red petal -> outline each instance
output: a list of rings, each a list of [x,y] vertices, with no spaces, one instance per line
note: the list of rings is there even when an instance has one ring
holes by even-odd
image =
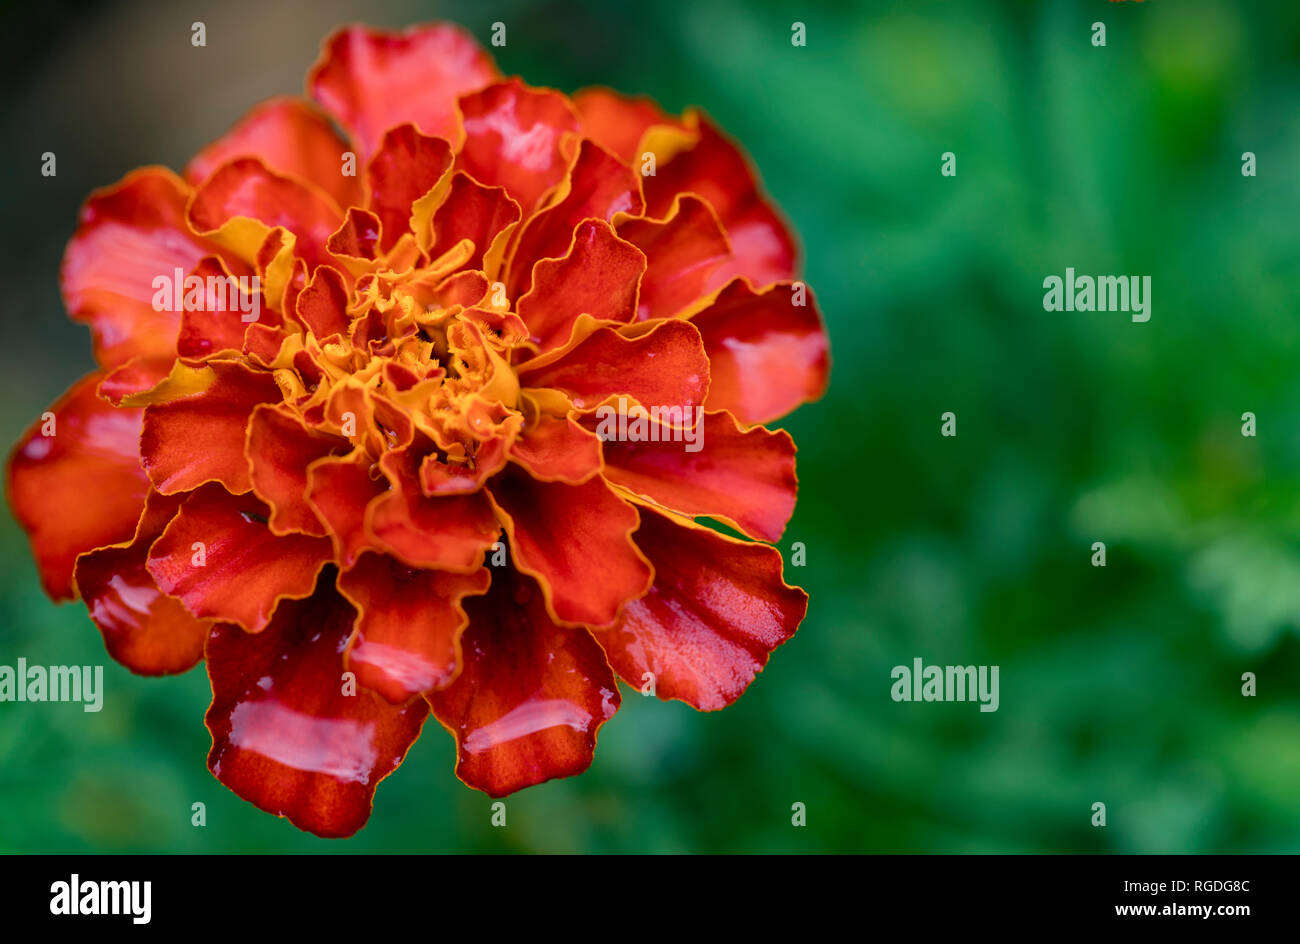
[[[347,667],[356,673],[359,683],[398,705],[413,696],[445,686],[458,674],[460,664],[461,634],[468,622],[461,602],[467,595],[485,593],[491,580],[486,567],[467,575],[410,568],[389,557],[372,553],[362,555],[355,567],[339,576],[338,589],[358,608],[357,634],[348,652]]]
[[[690,406],[701,404],[709,388],[710,366],[698,333],[687,321],[665,321],[637,337],[628,338],[609,327],[599,328],[569,350],[525,364],[519,370],[521,384],[530,387],[555,387],[571,395],[577,408],[593,408],[609,396],[627,395],[645,405]]]
[[[435,212],[432,221],[434,241],[429,253],[430,259],[437,259],[466,237],[474,242],[475,253],[465,264],[465,269],[481,269],[484,265],[484,255],[501,232],[521,218],[520,208],[506,193],[503,188],[483,186],[458,170],[453,176],[448,196]]]
[[[507,285],[510,297],[515,298],[527,293],[531,286],[533,263],[544,258],[558,258],[565,254],[572,242],[574,230],[584,219],[594,218],[610,221],[616,213],[640,214],[644,205],[640,188],[640,175],[592,142],[584,140],[567,182],[567,191],[559,202],[532,217],[523,229],[510,263]]]
[[[216,487],[209,487],[193,493],[150,550],[146,567],[164,592],[180,599],[188,611],[200,618],[236,622],[253,633],[265,628],[280,599],[299,599],[311,594],[319,571],[332,557],[329,540],[295,534],[278,537],[265,525],[270,510],[252,495],[233,496]]]
[[[340,228],[332,234],[327,244],[327,249],[336,256],[364,260],[374,260],[377,256],[381,227],[379,217],[367,210],[356,207],[350,207]]]
[[[510,458],[524,467],[534,479],[580,485],[602,469],[601,439],[570,418],[540,414],[535,421],[525,428],[512,447]]]
[[[782,556],[772,547],[735,540],[705,529],[677,524],[646,509],[636,539],[655,567],[655,584],[644,598],[629,603],[616,626],[596,633],[619,677],[639,688],[645,684],[644,673],[652,673],[657,697],[681,700],[701,710],[717,710],[736,700],[766,663],[771,651],[793,635],[806,611],[807,594],[782,582]]]
[[[331,266],[321,266],[316,270],[308,284],[296,298],[296,312],[299,321],[312,331],[319,342],[334,336],[346,337],[350,327],[350,319],[347,312],[350,293],[342,275]]]
[[[652,101],[646,98],[629,98],[606,89],[594,88],[583,90],[575,94],[573,102],[580,116],[583,135],[595,141],[630,164],[639,161],[638,148],[645,132],[654,125],[680,123],[669,117]]]
[[[759,426],[742,430],[729,413],[706,413],[695,431],[700,449],[691,453],[682,435],[663,424],[651,424],[660,441],[605,441],[606,478],[672,510],[689,516],[710,515],[752,536],[768,541],[778,541],[796,505],[795,444],[786,431],[771,432]]]
[[[759,285],[794,277],[796,250],[787,226],[759,190],[756,175],[747,159],[732,142],[720,134],[709,120],[702,118],[699,123],[700,138],[697,144],[658,166],[656,175],[644,178],[647,211],[654,216],[666,215],[678,193],[696,193],[709,202],[717,213],[731,242],[734,260],[715,272],[713,287],[720,286],[733,276],[744,275]]]
[[[371,478],[372,461],[363,453],[359,452],[347,457],[321,460],[308,469],[307,501],[326,524],[335,546],[335,558],[343,568],[352,566],[365,548],[380,549],[373,535],[365,525],[366,508],[371,501],[386,491],[387,483],[381,478]]]
[[[344,686],[343,650],[352,631],[353,609],[332,587],[323,586],[307,601],[285,603],[265,631],[251,636],[236,626],[222,625],[214,628],[205,653],[214,697],[205,719],[213,740],[207,764],[215,776],[238,795],[267,812],[286,817],[297,827],[328,838],[353,835],[368,820],[377,784],[399,766],[427,718],[427,707],[421,700],[396,708],[363,689],[350,693]]]
[[[572,243],[563,258],[539,262],[534,271],[533,288],[518,302],[517,311],[529,329],[533,340],[545,351],[562,345],[569,340],[573,326],[580,314],[588,314],[598,319],[624,323],[632,322],[637,308],[638,283],[646,269],[646,258],[635,246],[619,238],[609,224],[601,220],[586,220],[574,231]]]
[[[467,33],[446,23],[415,27],[400,33],[351,26],[341,29],[327,39],[321,55],[308,74],[309,93],[353,132],[365,158],[375,151],[386,129],[411,121],[424,133],[457,142],[460,131],[456,98],[492,82],[498,75],[492,60]]]
[[[242,351],[247,330],[251,322],[245,322],[240,300],[240,288],[233,287],[220,289],[220,297],[205,290],[203,303],[194,309],[186,308],[181,315],[181,325],[176,344],[176,351],[180,357],[193,361],[204,360],[220,353]],[[191,274],[209,284],[207,279],[228,279],[234,275],[222,259],[216,256],[203,258]],[[258,319],[269,321],[265,316],[269,314],[259,292],[258,303]],[[251,274],[251,270],[238,266],[240,276]]]
[[[640,320],[672,316],[709,293],[710,276],[730,257],[730,246],[712,209],[696,196],[686,194],[675,203],[673,212],[666,220],[634,219],[620,223],[618,235],[641,249],[647,259],[647,268],[642,278],[637,313]]]
[[[96,550],[79,557],[76,567],[76,584],[94,622],[101,629],[109,655],[132,671],[144,675],[163,675],[188,671],[202,658],[204,643],[212,624],[192,617],[176,599],[163,595],[145,566],[149,548],[175,514],[182,499],[152,492],[136,533],[130,544]]]
[[[517,78],[511,78],[460,99],[465,141],[457,157],[457,166],[488,186],[502,186],[528,215],[534,210],[543,194],[563,178],[568,168],[568,161],[561,147],[567,136],[577,132],[578,121],[565,96],[554,91],[528,88]]]
[[[483,493],[432,498],[422,495],[418,481],[407,477],[400,486],[377,501],[371,514],[370,525],[375,535],[388,550],[411,566],[468,572],[481,566],[485,552],[498,540],[499,528]]]
[[[343,157],[351,148],[335,131],[329,120],[311,104],[303,100],[281,97],[257,105],[223,136],[200,151],[185,169],[185,178],[196,187],[222,164],[239,157],[259,158],[267,167],[280,174],[295,176],[312,184],[331,196],[341,209],[360,204],[363,191],[356,176],[343,174]]]
[[[276,534],[297,532],[324,537],[328,532],[306,500],[308,465],[330,454],[334,449],[347,450],[351,448],[345,440],[308,429],[298,417],[282,408],[264,404],[255,408],[249,425],[246,451],[251,470],[251,483],[254,491],[272,508],[268,526]]]
[[[110,371],[100,384],[97,392],[100,397],[107,400],[114,406],[120,406],[124,399],[133,395],[149,391],[169,376],[175,361],[175,356],[167,355],[144,355],[133,359]]]
[[[176,269],[188,274],[203,256],[216,252],[215,246],[189,232],[184,212],[189,191],[183,181],[164,168],[146,168],[131,172],[118,183],[92,194],[81,210],[78,227],[65,252],[61,272],[63,299],[72,319],[91,324],[95,337],[95,357],[104,366],[116,366],[138,355],[173,355],[180,314],[169,310],[154,310],[153,301],[157,292],[153,284],[158,277],[174,278]]]
[[[617,685],[601,650],[586,629],[560,627],[551,622],[534,584],[506,571],[496,571],[488,596],[467,601],[470,624],[462,639],[464,666],[460,676],[446,689],[427,696],[436,717],[456,737],[458,748],[457,776],[468,785],[497,798],[550,779],[578,774],[591,765],[598,728],[614,714],[620,703]]]
[[[614,621],[623,603],[644,593],[653,574],[629,536],[638,526],[638,513],[597,476],[580,485],[540,482],[512,469],[490,482],[490,491],[510,539],[510,551],[517,569],[540,579],[549,610],[557,621],[574,624],[604,625]]]
[[[444,139],[420,134],[412,124],[404,124],[387,132],[367,171],[371,194],[369,207],[380,219],[382,226],[382,252],[390,251],[402,235],[413,231],[410,223],[412,204],[434,187],[451,165],[453,158],[450,145]]]
[[[252,489],[245,448],[248,424],[254,408],[261,403],[280,402],[281,394],[270,373],[252,371],[236,362],[214,361],[208,366],[215,374],[215,382],[205,391],[146,407],[140,445],[144,466],[156,489],[166,495],[191,490],[206,482],[219,481],[232,492],[243,493]]]
[[[140,467],[138,450],[141,410],[116,408],[95,395],[103,373],[93,373],[80,380],[49,409],[54,416],[53,436],[42,436],[44,421],[38,421],[23,434],[11,455],[8,472],[9,504],[16,518],[29,537],[45,592],[56,600],[76,598],[72,580],[76,557],[86,551],[131,540],[143,509],[149,483]]]
[[[295,179],[276,175],[255,158],[240,158],[221,166],[196,192],[188,209],[190,223],[201,232],[213,232],[235,217],[247,217],[259,221],[269,227],[282,227],[296,237],[295,254],[305,260],[311,268],[333,259],[326,248],[330,237],[343,221],[340,210],[322,193]]]
[[[710,359],[711,382],[707,404],[709,410],[729,410],[745,424],[767,423],[824,394],[829,378],[828,338],[810,289],[806,289],[808,305],[796,307],[790,283],[777,284],[757,293],[742,280],[735,280],[721,291],[712,305],[694,316],[691,321],[700,331]]]

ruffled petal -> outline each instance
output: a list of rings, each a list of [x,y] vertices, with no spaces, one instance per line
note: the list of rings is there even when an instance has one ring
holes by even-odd
[[[765,423],[781,417],[803,403],[818,399],[827,389],[829,369],[828,338],[810,289],[804,286],[806,305],[793,304],[797,296],[789,283],[778,284],[756,293],[744,280],[734,280],[719,293],[713,303],[690,319],[700,332],[710,360],[711,385],[706,406],[711,410],[729,410],[745,424]]]
[[[359,204],[363,197],[358,176],[344,173],[344,157],[351,147],[335,131],[328,118],[307,101],[281,96],[259,104],[235,124],[227,133],[199,152],[186,167],[184,176],[193,186],[198,186],[221,165],[235,158],[255,157],[273,171],[305,180],[331,196],[341,209]]]
[[[452,178],[448,195],[432,216],[432,243],[429,255],[436,260],[466,238],[474,243],[474,251],[464,266],[470,269],[488,269],[490,275],[496,275],[495,266],[489,264],[488,256],[506,231],[521,219],[520,206],[501,187],[486,187],[458,170]]]
[[[488,186],[502,186],[528,215],[535,209],[544,193],[562,180],[569,164],[562,144],[579,129],[577,118],[564,95],[554,91],[527,87],[517,78],[511,78],[460,99],[465,139],[457,158],[457,166]]]
[[[190,191],[183,181],[166,168],[150,167],[131,172],[115,185],[93,193],[82,208],[77,228],[65,251],[61,271],[63,299],[71,318],[92,326],[96,359],[104,366],[115,366],[139,355],[173,355],[181,314],[169,305],[154,306],[157,279],[175,280],[177,271],[187,275],[203,257],[217,252],[217,246],[193,234],[186,225],[185,206]]]
[[[728,412],[706,413],[694,430],[681,430],[651,419],[652,441],[608,440],[604,445],[606,479],[683,515],[714,517],[760,540],[778,541],[796,505],[795,445],[789,433],[757,427],[742,429]],[[683,432],[693,432],[697,448],[693,449]]]
[[[573,103],[580,116],[583,135],[595,141],[630,164],[638,163],[640,157],[639,148],[646,132],[656,125],[679,125],[677,121],[669,117],[651,99],[628,97],[604,88],[583,89],[574,95]]]
[[[321,54],[308,75],[308,91],[354,135],[364,158],[375,152],[386,130],[410,121],[424,134],[441,137],[457,144],[461,133],[456,100],[463,94],[481,88],[497,78],[496,66],[473,38],[456,26],[444,23],[413,27],[400,33],[357,26],[343,27],[326,40]]]
[[[722,222],[731,243],[733,258],[714,272],[712,286],[720,286],[734,276],[746,276],[758,285],[791,278],[795,273],[797,251],[788,227],[759,188],[756,174],[742,152],[705,117],[698,120],[699,141],[693,147],[682,150],[669,160],[658,165],[656,175],[644,178],[647,212],[655,216],[665,216],[678,194],[694,193],[708,201]]]
[[[348,651],[347,664],[362,686],[377,692],[397,705],[416,695],[443,687],[454,679],[460,668],[461,633],[469,622],[462,603],[466,596],[486,593],[491,579],[486,567],[468,574],[410,568],[386,555],[369,553],[362,555],[353,568],[339,576],[338,588],[358,609],[355,637]]]
[[[646,258],[637,247],[617,236],[611,226],[603,220],[586,220],[574,230],[572,243],[562,258],[539,261],[535,269],[532,289],[518,302],[517,312],[528,327],[532,339],[544,351],[559,347],[568,341],[579,315],[587,314],[599,320],[625,324],[633,320],[637,310],[638,285],[646,268]]]
[[[201,261],[191,274],[204,282],[202,303],[192,308],[186,307],[181,316],[181,323],[176,342],[176,353],[189,361],[202,361],[221,354],[242,352],[249,323],[244,321],[244,296],[237,284],[226,281],[213,282],[209,280],[227,280],[237,276],[220,257],[208,256]],[[256,301],[258,322],[270,323],[272,319],[259,290]],[[238,277],[247,277],[252,271],[241,265],[236,267]],[[251,303],[248,318],[253,315]],[[208,289],[216,287],[217,293]]]
[[[281,393],[270,373],[253,371],[236,362],[214,361],[205,369],[212,372],[211,384],[199,392],[146,407],[138,451],[154,488],[166,495],[191,490],[207,482],[221,482],[230,492],[245,493],[252,488],[245,448],[248,425],[254,408],[259,404],[280,402]]]
[[[542,481],[556,481],[576,485],[586,481],[602,469],[602,448],[600,438],[571,418],[541,414],[527,426],[511,448],[510,459],[522,466],[532,478]]]
[[[132,542],[89,552],[78,559],[75,572],[77,588],[102,635],[108,652],[118,662],[137,674],[154,676],[186,672],[202,658],[204,642],[213,624],[193,617],[177,600],[163,594],[145,567],[149,547],[175,515],[182,500],[180,496],[164,496],[152,491]]]
[[[380,219],[382,226],[381,250],[387,253],[403,235],[412,232],[412,204],[433,188],[452,164],[453,156],[450,146],[445,139],[423,135],[410,124],[404,124],[390,130],[384,135],[379,149],[370,162],[367,171],[371,194],[369,207]]]
[[[617,234],[640,249],[646,255],[647,267],[642,278],[636,316],[641,320],[671,317],[708,294],[711,276],[730,256],[730,245],[712,209],[697,197],[687,194],[676,201],[669,216],[664,221],[639,218],[620,223]]]
[[[468,785],[497,798],[550,779],[578,774],[591,765],[598,729],[621,705],[617,685],[603,653],[586,629],[560,627],[551,621],[535,584],[507,571],[497,571],[488,596],[466,601],[471,624],[462,638],[464,668],[452,685],[427,697],[437,719],[455,736],[458,747],[457,776]]]
[[[104,374],[93,373],[81,379],[47,411],[53,417],[40,419],[23,434],[10,457],[7,483],[10,508],[29,538],[45,592],[55,600],[74,599],[73,575],[76,558],[86,551],[132,540],[150,486],[139,462],[140,409],[115,408],[95,394]]]
[[[350,327],[350,321],[347,310],[350,295],[342,273],[330,266],[321,266],[315,272],[306,287],[297,295],[295,303],[297,319],[312,331],[318,341],[322,342],[332,337],[346,337]]]
[[[251,471],[250,480],[253,491],[270,506],[269,528],[275,535],[296,532],[323,537],[327,535],[327,530],[306,500],[308,467],[317,460],[333,454],[350,452],[350,444],[345,440],[309,428],[293,413],[281,407],[262,404],[254,409],[248,429],[246,452]]]
[[[641,689],[652,675],[656,694],[663,699],[679,699],[701,710],[717,710],[735,701],[766,663],[771,651],[793,635],[806,612],[807,594],[782,582],[782,556],[769,546],[736,540],[697,526],[676,523],[648,509],[642,511],[642,525],[635,538],[655,567],[655,582],[648,595],[628,604],[616,626],[595,633],[616,672],[629,684]]]
[[[359,451],[345,457],[321,459],[310,466],[307,475],[307,501],[327,527],[335,548],[335,558],[342,567],[351,567],[365,549],[380,550],[381,546],[366,523],[367,507],[387,490],[387,484],[375,469],[372,475],[373,462],[364,452]]]
[[[593,142],[583,140],[571,172],[554,195],[557,201],[531,218],[523,228],[510,262],[506,288],[511,298],[518,298],[531,289],[533,264],[541,259],[562,257],[572,244],[575,227],[585,219],[612,220],[616,213],[640,214],[644,206],[639,175]]]
[[[334,260],[327,248],[330,237],[340,226],[343,220],[342,212],[327,196],[302,181],[276,174],[255,158],[238,158],[219,167],[195,193],[188,210],[189,222],[201,233],[215,233],[236,218],[246,218],[257,221],[268,229],[281,227],[296,237],[295,252],[312,268]],[[252,246],[251,242],[240,240],[240,246]],[[262,232],[259,247],[266,235]]]
[[[631,338],[612,328],[601,327],[573,346],[524,364],[519,370],[520,382],[527,387],[554,387],[569,394],[578,409],[594,409],[602,401],[613,396],[628,396],[645,405],[693,407],[703,403],[710,384],[710,364],[698,332],[688,321],[664,321]]]
[[[498,539],[500,530],[483,492],[442,497],[427,497],[421,493],[419,482],[413,478],[408,478],[375,502],[369,515],[369,528],[388,551],[413,567],[428,567],[463,572],[474,570],[481,566],[485,553]]]
[[[206,647],[206,660],[214,697],[205,719],[213,741],[207,764],[212,772],[228,788],[266,812],[287,818],[297,827],[325,837],[346,837],[358,831],[368,820],[377,784],[399,766],[420,732],[428,710],[423,700],[395,707],[367,691],[344,685],[343,652],[352,630],[354,609],[324,582],[311,599],[283,604],[266,630],[253,636],[233,625],[215,627]]]
[[[537,481],[523,473],[510,468],[489,484],[490,493],[510,540],[510,551],[516,568],[540,580],[549,611],[558,623],[604,625],[613,622],[625,601],[641,595],[649,585],[653,572],[630,538],[638,523],[638,511],[612,491],[599,476],[579,485]]]
[[[179,513],[151,547],[146,568],[164,592],[179,599],[190,613],[198,618],[234,622],[253,633],[265,628],[281,599],[299,599],[311,595],[319,571],[333,558],[329,540],[297,534],[276,537],[266,525],[270,510],[253,495],[234,496],[213,485],[192,493],[182,505]]]

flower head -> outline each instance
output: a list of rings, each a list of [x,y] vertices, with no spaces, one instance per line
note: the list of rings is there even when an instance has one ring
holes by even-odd
[[[140,169],[88,199],[65,257],[61,281],[69,314],[91,326],[98,369],[75,384],[19,442],[9,466],[10,503],[30,538],[44,587],[55,600],[82,598],[114,658],[141,675],[182,672],[204,659],[212,685],[210,770],[240,796],[321,836],[350,835],[366,822],[377,783],[399,765],[430,712],[457,738],[459,778],[496,797],[589,766],[598,729],[621,703],[617,681],[710,711],[732,703],[804,617],[806,594],[784,583],[777,541],[795,505],[794,442],[761,425],[822,394],[827,378],[827,339],[810,292],[793,282],[795,246],[743,156],[702,114],[669,117],[652,104],[598,89],[568,96],[499,77],[491,60],[457,27],[433,24],[397,34],[351,26],[332,35],[308,78],[309,101],[277,98],[256,108],[176,175],[160,166]],[[695,521],[713,517],[747,537],[734,539]]]

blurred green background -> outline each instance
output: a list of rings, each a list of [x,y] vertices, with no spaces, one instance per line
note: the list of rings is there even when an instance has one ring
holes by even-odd
[[[382,2],[60,3],[3,6],[3,248],[0,431],[6,444],[91,363],[87,333],[63,317],[56,267],[84,195],[146,162],[176,167],[263,97],[298,92],[323,35],[345,20],[397,26],[434,18],[459,20],[486,44],[494,20],[508,24],[502,71],[568,91],[593,83],[653,96],[672,111],[697,103],[744,143],[803,240],[806,272],[830,325],[834,366],[831,393],[786,421],[800,446],[801,501],[781,548],[804,541],[808,565],[786,573],[813,597],[805,624],[736,706],[714,715],[634,696],[604,729],[591,771],[510,797],[508,828],[491,828],[488,799],[454,780],[452,740],[432,721],[404,765],[380,787],[371,824],[350,842],[319,841],[237,799],[206,772],[206,675],[141,680],[112,663],[81,606],[53,607],[42,595],[24,538],[7,514],[0,525],[0,663],[106,663],[106,706],[0,704],[0,851],[161,851],[1300,852],[1300,185],[1300,9],[1293,0],[791,3]],[[928,663],[1001,665],[1001,708],[892,702],[890,669],[920,656]],[[1133,325],[1123,313],[1044,312],[1042,279],[1065,271],[1152,276],[1152,320]],[[58,153],[58,177],[39,176],[40,153]],[[192,21],[206,21],[208,48],[190,47]],[[957,413],[957,438],[939,436],[942,412]],[[957,153],[958,176],[939,175],[941,152]],[[1108,566],[1090,566],[1092,542],[1107,542]],[[1258,177],[1241,176],[1241,152],[1257,154]],[[1257,414],[1258,438],[1241,436],[1242,412]],[[207,804],[207,828],[189,825],[193,802]],[[1092,803],[1107,803],[1108,826],[1090,826]],[[794,20],[807,24],[808,46],[791,47]],[[1258,697],[1241,696],[1245,671],[1258,674]],[[807,804],[807,827],[791,826],[792,803]],[[1107,23],[1107,47],[1090,44],[1095,20]]]

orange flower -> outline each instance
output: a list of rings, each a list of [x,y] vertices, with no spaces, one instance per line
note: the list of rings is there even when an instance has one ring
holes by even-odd
[[[71,316],[91,326],[99,369],[81,380],[21,440],[9,464],[10,503],[29,536],[46,591],[57,600],[82,598],[114,658],[141,675],[180,673],[205,658],[212,686],[210,770],[240,796],[321,836],[349,836],[366,822],[377,783],[400,763],[430,711],[458,740],[458,777],[495,797],[589,766],[598,728],[620,705],[617,678],[709,711],[732,703],[804,617],[806,594],[784,583],[777,541],[795,505],[794,442],[762,426],[825,390],[828,340],[810,294],[794,282],[794,243],[742,155],[699,113],[672,119],[652,104],[596,89],[569,97],[499,77],[491,60],[458,28],[433,24],[397,34],[351,26],[332,35],[307,80],[312,98],[267,101],[198,155],[179,177],[159,166],[140,169],[89,198],[63,261],[62,286]],[[696,523],[697,515],[721,520],[756,541],[732,538]]]

